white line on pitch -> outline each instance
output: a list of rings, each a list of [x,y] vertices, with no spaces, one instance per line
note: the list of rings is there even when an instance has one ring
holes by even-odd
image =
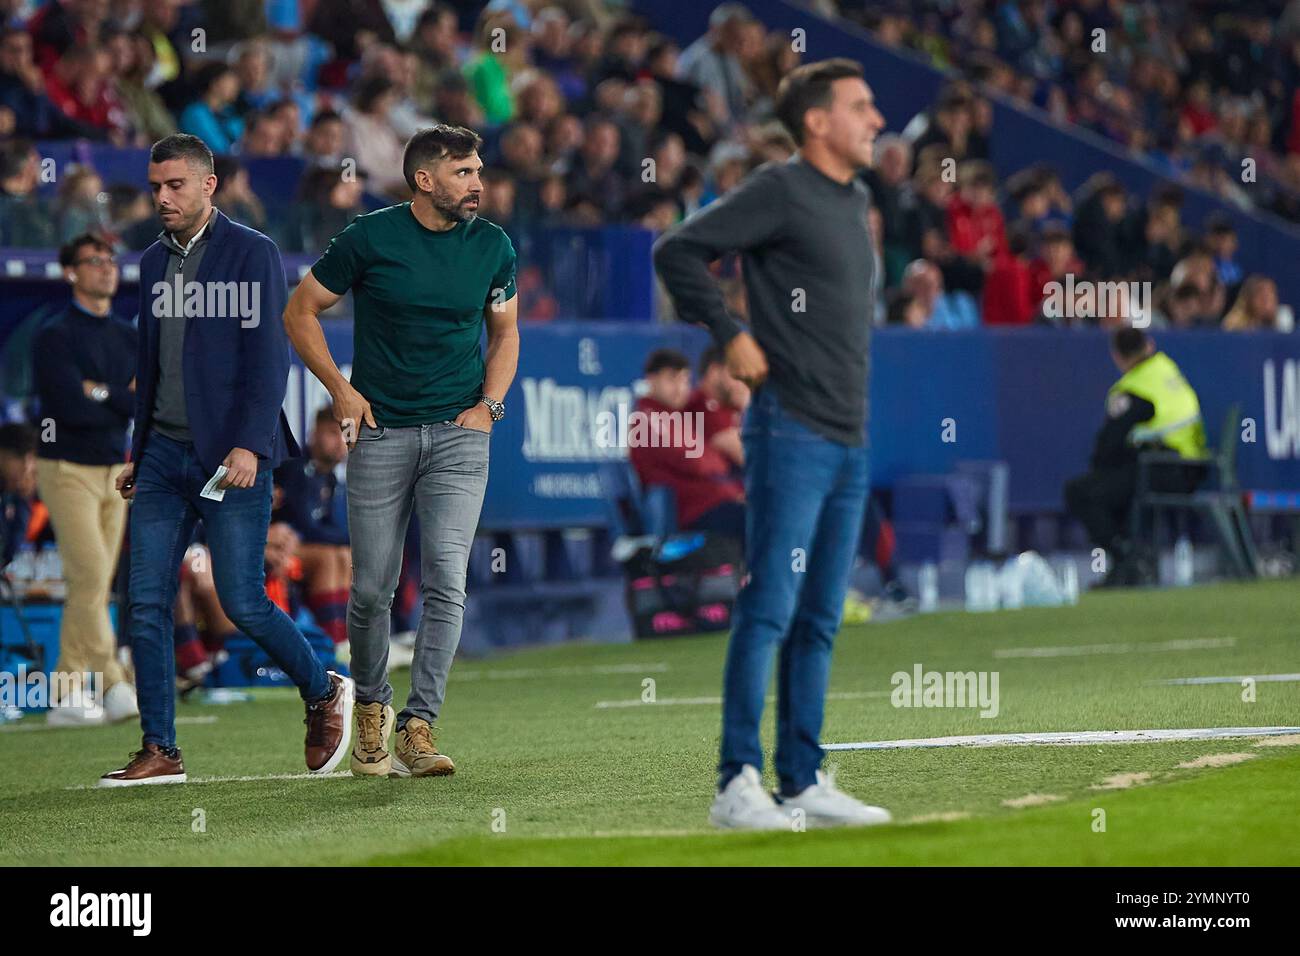
[[[189,778],[183,786],[196,784],[258,782],[263,781],[315,780],[334,779],[353,776],[350,771],[339,771],[326,774],[302,773],[257,775]],[[77,790],[100,789],[95,785],[75,785],[63,788],[67,790]],[[122,788],[103,788],[120,790]]]
[[[0,733],[27,731],[62,730],[75,730],[86,729],[82,727],[65,727],[51,726],[42,720],[41,722],[17,723],[0,726]],[[194,716],[184,716],[175,718],[175,723],[179,725],[186,724],[208,724],[215,723],[219,718],[214,715],[198,715]],[[108,724],[88,725],[95,727],[113,726]]]
[[[1008,648],[993,650],[994,658],[1045,658],[1110,654],[1169,652],[1204,649],[1229,648],[1235,646],[1235,637],[1223,638],[1185,639],[1153,643],[1120,643]]]
[[[643,706],[676,706],[721,705],[722,697],[712,697],[676,698],[662,698],[655,701],[644,701],[638,698],[599,701],[594,705],[598,709],[629,708]],[[826,694],[826,699],[846,700],[861,699],[892,696],[893,691],[871,691],[869,692],[850,692],[830,693]],[[776,700],[774,696],[770,695],[765,699],[769,702]]]
[[[538,677],[625,674],[659,673],[669,670],[669,665],[663,661],[654,663],[536,668],[530,668],[507,670],[485,669],[465,671],[453,671],[453,680],[468,680],[485,679],[489,680],[522,679]]]
[[[1181,678],[1151,681],[1147,683],[1166,685],[1198,685],[1221,684],[1239,684],[1246,679],[1258,682],[1300,682],[1300,673],[1286,674],[1248,675],[1234,676],[1216,676]]]
[[[1203,740],[1277,736],[1300,733],[1300,727],[1236,727],[1185,729],[1163,729],[1128,731],[1099,731],[993,734],[831,744],[822,745],[825,751],[904,749],[954,747],[988,747],[1026,745],[1083,745],[1188,740]]]

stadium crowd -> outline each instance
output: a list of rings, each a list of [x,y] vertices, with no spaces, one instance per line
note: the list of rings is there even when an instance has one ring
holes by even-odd
[[[683,50],[637,17],[593,0],[496,0],[485,5],[408,0],[243,0],[50,0],[29,11],[30,0],[0,0],[0,246],[54,247],[92,228],[123,249],[142,250],[158,233],[147,194],[79,164],[46,197],[35,142],[79,137],[139,148],[176,129],[201,136],[220,157],[218,206],[274,237],[285,252],[315,253],[357,213],[407,196],[399,165],[402,146],[413,130],[436,121],[467,125],[485,135],[485,215],[515,235],[538,227],[628,224],[660,231],[727,191],[758,163],[788,158],[795,146],[772,112],[776,85],[801,58],[781,31],[769,31],[739,3],[716,7],[707,33]],[[868,172],[883,268],[877,322],[932,329],[1070,321],[1115,322],[1118,316],[1057,317],[1042,307],[1046,284],[1069,273],[1079,278],[1150,281],[1156,286],[1153,325],[1291,329],[1293,319],[1269,277],[1241,275],[1232,225],[1223,219],[1196,235],[1180,222],[1181,192],[1172,185],[1149,197],[1131,195],[1104,173],[1069,196],[1051,168],[1030,167],[1000,183],[987,162],[994,93],[1043,107],[1059,120],[1090,128],[1165,163],[1170,176],[1240,203],[1250,202],[1226,172],[1246,153],[1257,159],[1264,205],[1288,216],[1300,163],[1295,75],[1300,68],[1300,0],[1275,24],[1250,5],[1006,1],[982,3],[836,4],[834,13],[865,23],[882,43],[909,47],[959,74],[927,112],[889,120],[902,133],[884,137]],[[249,181],[247,162],[287,156],[303,163],[294,201],[273,218]],[[541,277],[521,272],[524,319],[555,317]],[[743,291],[733,264],[722,264],[733,306],[743,313]],[[1094,29],[1106,29],[1107,56],[1089,52]],[[1205,14],[1178,20],[1175,7]]]

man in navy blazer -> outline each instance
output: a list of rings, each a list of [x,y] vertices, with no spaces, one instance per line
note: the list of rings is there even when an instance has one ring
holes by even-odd
[[[130,528],[129,622],[144,743],[126,766],[101,777],[101,787],[185,781],[186,774],[175,742],[173,616],[180,563],[199,519],[204,523],[218,598],[233,624],[259,644],[298,687],[307,707],[306,761],[310,772],[333,771],[348,747],[353,697],[353,681],[325,670],[301,632],[265,593],[263,556],[272,503],[272,469],[285,458],[301,454],[282,411],[289,365],[287,337],[280,319],[287,299],[283,266],[276,246],[267,236],[227,219],[210,201],[217,184],[211,151],[199,138],[178,133],[153,145],[147,174],[164,231],[141,259],[137,381],[132,459],[116,480],[121,495],[132,502]],[[214,491],[204,487],[224,469]]]

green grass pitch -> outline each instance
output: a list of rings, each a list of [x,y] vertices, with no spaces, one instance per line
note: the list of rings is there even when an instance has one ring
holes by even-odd
[[[1300,816],[1295,813],[1300,750],[1295,739],[1261,747],[1256,739],[1093,745],[850,751],[827,755],[844,789],[894,812],[896,824],[870,829],[757,834],[715,833],[707,823],[719,728],[718,691],[726,637],[710,636],[631,645],[577,645],[522,651],[487,661],[461,660],[453,670],[438,743],[459,766],[453,778],[405,780],[302,777],[302,710],[293,691],[257,691],[254,702],[224,706],[179,705],[179,738],[191,779],[293,776],[107,791],[90,788],[99,774],[120,764],[138,742],[138,728],[0,730],[0,865],[556,864],[874,864],[1207,865],[1300,863]],[[845,629],[838,638],[824,741],[841,742],[967,734],[1300,724],[1300,683],[1260,682],[1250,703],[1237,684],[1174,686],[1155,683],[1168,678],[1300,672],[1300,592],[1293,580],[1086,595],[1078,607],[981,614],[945,613]],[[1001,712],[989,720],[974,710],[893,708],[890,677],[919,663],[928,671],[998,671]],[[1070,657],[999,657],[998,649],[1069,645],[1092,649]],[[1006,806],[1030,794],[1056,798],[1036,806]],[[1160,646],[1178,640],[1200,642],[1182,651]],[[651,679],[656,703],[640,703]]]

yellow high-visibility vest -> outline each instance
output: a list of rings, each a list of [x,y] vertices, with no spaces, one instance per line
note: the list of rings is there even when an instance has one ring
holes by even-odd
[[[1126,392],[1150,402],[1156,408],[1153,417],[1133,427],[1127,438],[1131,444],[1162,444],[1186,458],[1204,457],[1206,453],[1205,434],[1197,395],[1174,362],[1164,352],[1156,352],[1127,371],[1110,389],[1109,395]]]

